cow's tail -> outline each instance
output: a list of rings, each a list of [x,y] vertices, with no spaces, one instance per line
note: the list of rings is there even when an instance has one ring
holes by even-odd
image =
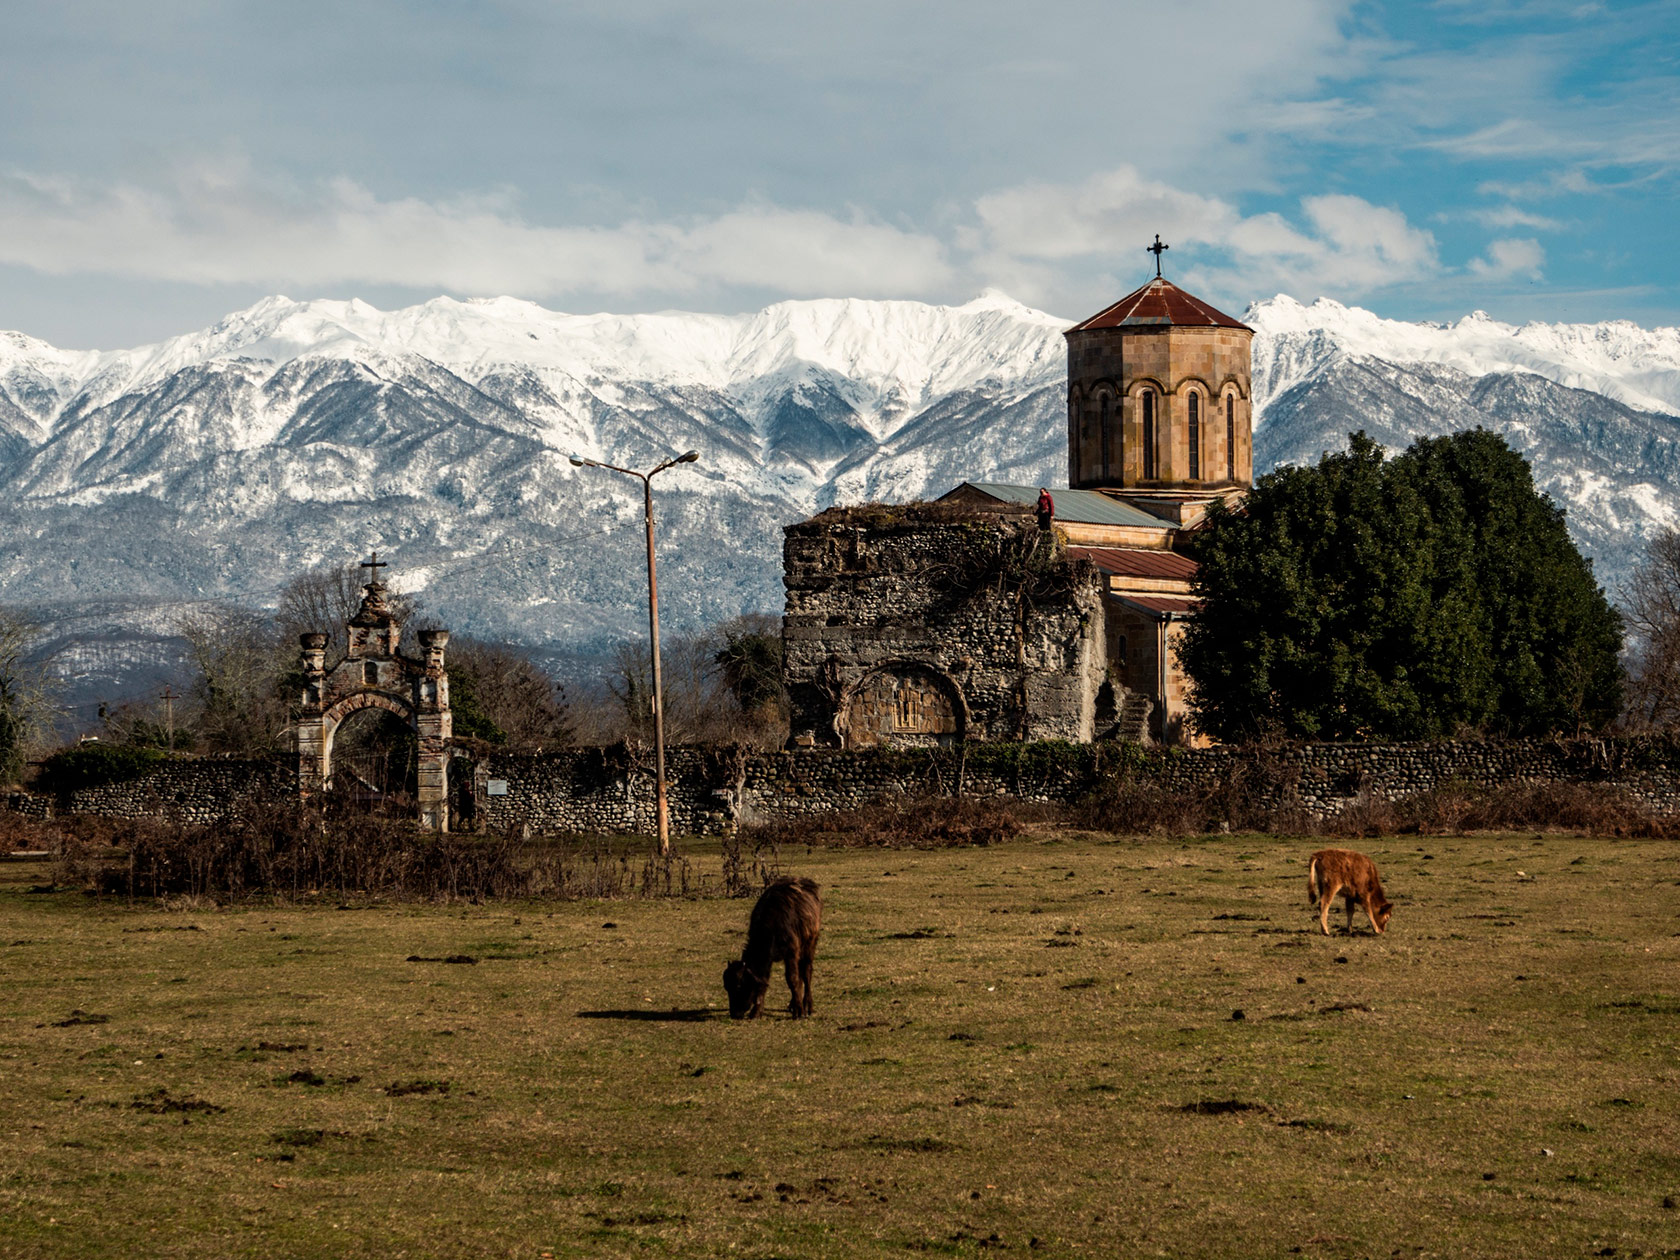
[[[1320,900],[1320,891],[1318,867],[1318,860],[1316,856],[1309,862],[1308,884],[1307,882],[1308,901],[1310,905],[1317,905]]]

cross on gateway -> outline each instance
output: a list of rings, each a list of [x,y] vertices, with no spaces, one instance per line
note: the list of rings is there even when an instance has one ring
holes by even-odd
[[[377,569],[389,566],[387,562],[378,561],[376,550],[370,553],[370,561],[361,562],[358,567],[369,569],[370,573],[369,586],[379,581]]]
[[[1157,233],[1153,244],[1146,247],[1146,252],[1154,253],[1157,270],[1157,278],[1161,278],[1161,254],[1171,247],[1163,243]]]

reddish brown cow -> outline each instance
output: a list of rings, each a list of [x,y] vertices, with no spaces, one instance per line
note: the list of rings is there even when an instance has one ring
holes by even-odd
[[[776,881],[764,890],[751,912],[746,943],[739,961],[729,963],[724,973],[724,985],[728,993],[731,1018],[756,1018],[761,1012],[774,962],[783,961],[791,996],[788,1012],[795,1018],[812,1015],[811,974],[821,923],[821,900],[818,884],[806,878],[789,878]]]
[[[1394,908],[1386,898],[1376,867],[1368,856],[1351,850],[1331,848],[1313,854],[1309,864],[1308,894],[1309,903],[1318,906],[1322,934],[1330,935],[1328,918],[1334,900],[1339,892],[1344,899],[1348,920],[1348,932],[1351,936],[1355,905],[1363,906],[1376,933],[1383,933]]]

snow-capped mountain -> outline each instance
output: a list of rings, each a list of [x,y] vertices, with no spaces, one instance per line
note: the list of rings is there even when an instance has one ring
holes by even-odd
[[[93,688],[116,698],[184,604],[221,599],[261,605],[298,570],[380,549],[437,620],[461,630],[579,652],[637,632],[643,615],[640,484],[623,475],[569,465],[570,452],[641,469],[690,448],[702,457],[658,477],[662,609],[677,628],[780,605],[780,526],[837,501],[935,496],[963,479],[1065,484],[1065,321],[993,294],[961,306],[843,300],[782,303],[750,315],[565,315],[514,299],[434,302],[388,313],[359,302],[266,300],[201,332],[124,352],[63,351],[18,333],[0,333],[0,604],[24,604],[78,647],[62,659]],[[1680,332],[1622,324],[1505,326],[1478,314],[1449,326],[1403,324],[1322,300],[1308,308],[1282,296],[1252,307],[1260,465],[1312,458],[1362,427],[1392,447],[1477,422],[1504,431],[1528,454],[1612,586],[1651,528],[1674,521],[1680,402]]]
[[[1254,385],[1260,418],[1256,439],[1256,467],[1310,462],[1360,428],[1394,452],[1416,439],[1481,426],[1501,433],[1532,462],[1538,484],[1567,510],[1572,535],[1594,562],[1600,580],[1614,598],[1654,529],[1680,524],[1680,328],[1647,330],[1623,321],[1590,325],[1502,324],[1478,312],[1450,325],[1401,323],[1322,299],[1308,307],[1283,296],[1252,306],[1246,318],[1254,328]]]

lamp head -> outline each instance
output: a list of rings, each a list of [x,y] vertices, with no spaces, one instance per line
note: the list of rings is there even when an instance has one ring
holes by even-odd
[[[586,461],[574,455],[568,457],[569,463],[573,466],[581,467],[586,466]]]
[[[685,463],[697,461],[701,454],[696,450],[690,450],[676,459],[674,463]]]

